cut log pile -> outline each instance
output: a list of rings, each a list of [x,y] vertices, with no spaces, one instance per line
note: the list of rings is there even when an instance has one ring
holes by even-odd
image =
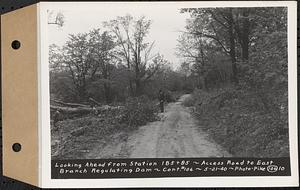
[[[102,105],[94,100],[93,102],[94,102],[93,106],[88,105],[84,104],[72,103],[67,103],[57,100],[51,100],[51,104],[50,108],[51,114],[52,115],[55,113],[53,112],[59,111],[62,120],[63,119],[72,118],[76,117],[80,117],[93,113],[100,113],[106,111],[119,110],[123,108],[122,106],[116,106]]]
[[[62,106],[73,107],[85,107],[88,106],[84,104],[72,103],[66,103],[59,100],[55,100],[53,99],[52,98],[51,103],[58,104]]]

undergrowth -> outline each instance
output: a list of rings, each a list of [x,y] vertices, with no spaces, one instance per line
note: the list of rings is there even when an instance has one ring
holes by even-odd
[[[280,106],[281,109],[274,109],[277,105],[271,110],[267,110],[263,101],[257,92],[248,91],[244,89],[228,88],[222,88],[220,89],[215,89],[208,92],[201,90],[195,90],[191,98],[184,103],[184,105],[189,106],[193,105],[195,107],[194,112],[204,129],[211,135],[214,140],[235,156],[239,157],[280,157],[289,156],[288,133],[287,112],[283,105]]]
[[[114,109],[112,110],[108,109],[96,114],[91,114],[87,116],[73,119],[68,119],[58,122],[58,128],[52,128],[52,159],[70,159],[75,158],[80,159],[84,159],[91,149],[96,146],[104,146],[106,142],[110,139],[111,135],[121,132],[128,132],[136,129],[140,126],[142,126],[149,122],[158,120],[157,111],[157,107],[155,103],[151,101],[146,97],[139,97],[135,98],[131,98],[119,109]]]

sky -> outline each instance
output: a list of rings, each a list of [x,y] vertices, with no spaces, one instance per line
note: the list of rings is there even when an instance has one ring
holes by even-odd
[[[49,44],[56,44],[60,46],[64,44],[68,39],[68,35],[78,33],[87,32],[94,28],[103,28],[103,22],[114,19],[118,16],[124,16],[129,14],[136,18],[142,16],[146,16],[146,18],[152,20],[150,31],[148,38],[149,42],[155,41],[155,46],[152,53],[161,53],[169,61],[173,63],[173,67],[178,67],[180,64],[179,58],[175,55],[178,36],[184,29],[186,22],[190,15],[186,13],[180,13],[180,6],[177,5],[159,4],[128,4],[117,3],[119,4],[93,4],[93,6],[81,6],[77,5],[69,6],[63,6],[49,9],[49,11],[53,10],[55,12],[62,12],[65,18],[64,26],[60,28],[54,25],[48,25],[48,36]]]

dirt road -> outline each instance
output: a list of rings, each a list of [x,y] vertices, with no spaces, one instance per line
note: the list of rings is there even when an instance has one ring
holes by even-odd
[[[116,134],[111,137],[111,142],[103,148],[98,147],[89,153],[88,158],[163,158],[198,157],[228,157],[232,156],[213,141],[209,139],[208,134],[201,130],[201,128],[197,122],[190,113],[189,109],[183,106],[182,102],[191,95],[185,94],[177,102],[168,104],[165,109],[165,113],[160,114],[161,121],[153,122],[141,127],[132,134],[128,134],[122,133]]]

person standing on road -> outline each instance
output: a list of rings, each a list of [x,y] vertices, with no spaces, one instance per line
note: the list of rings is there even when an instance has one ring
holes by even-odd
[[[159,93],[159,99],[160,109],[162,113],[164,112],[164,108],[165,94],[164,93],[160,88]]]

